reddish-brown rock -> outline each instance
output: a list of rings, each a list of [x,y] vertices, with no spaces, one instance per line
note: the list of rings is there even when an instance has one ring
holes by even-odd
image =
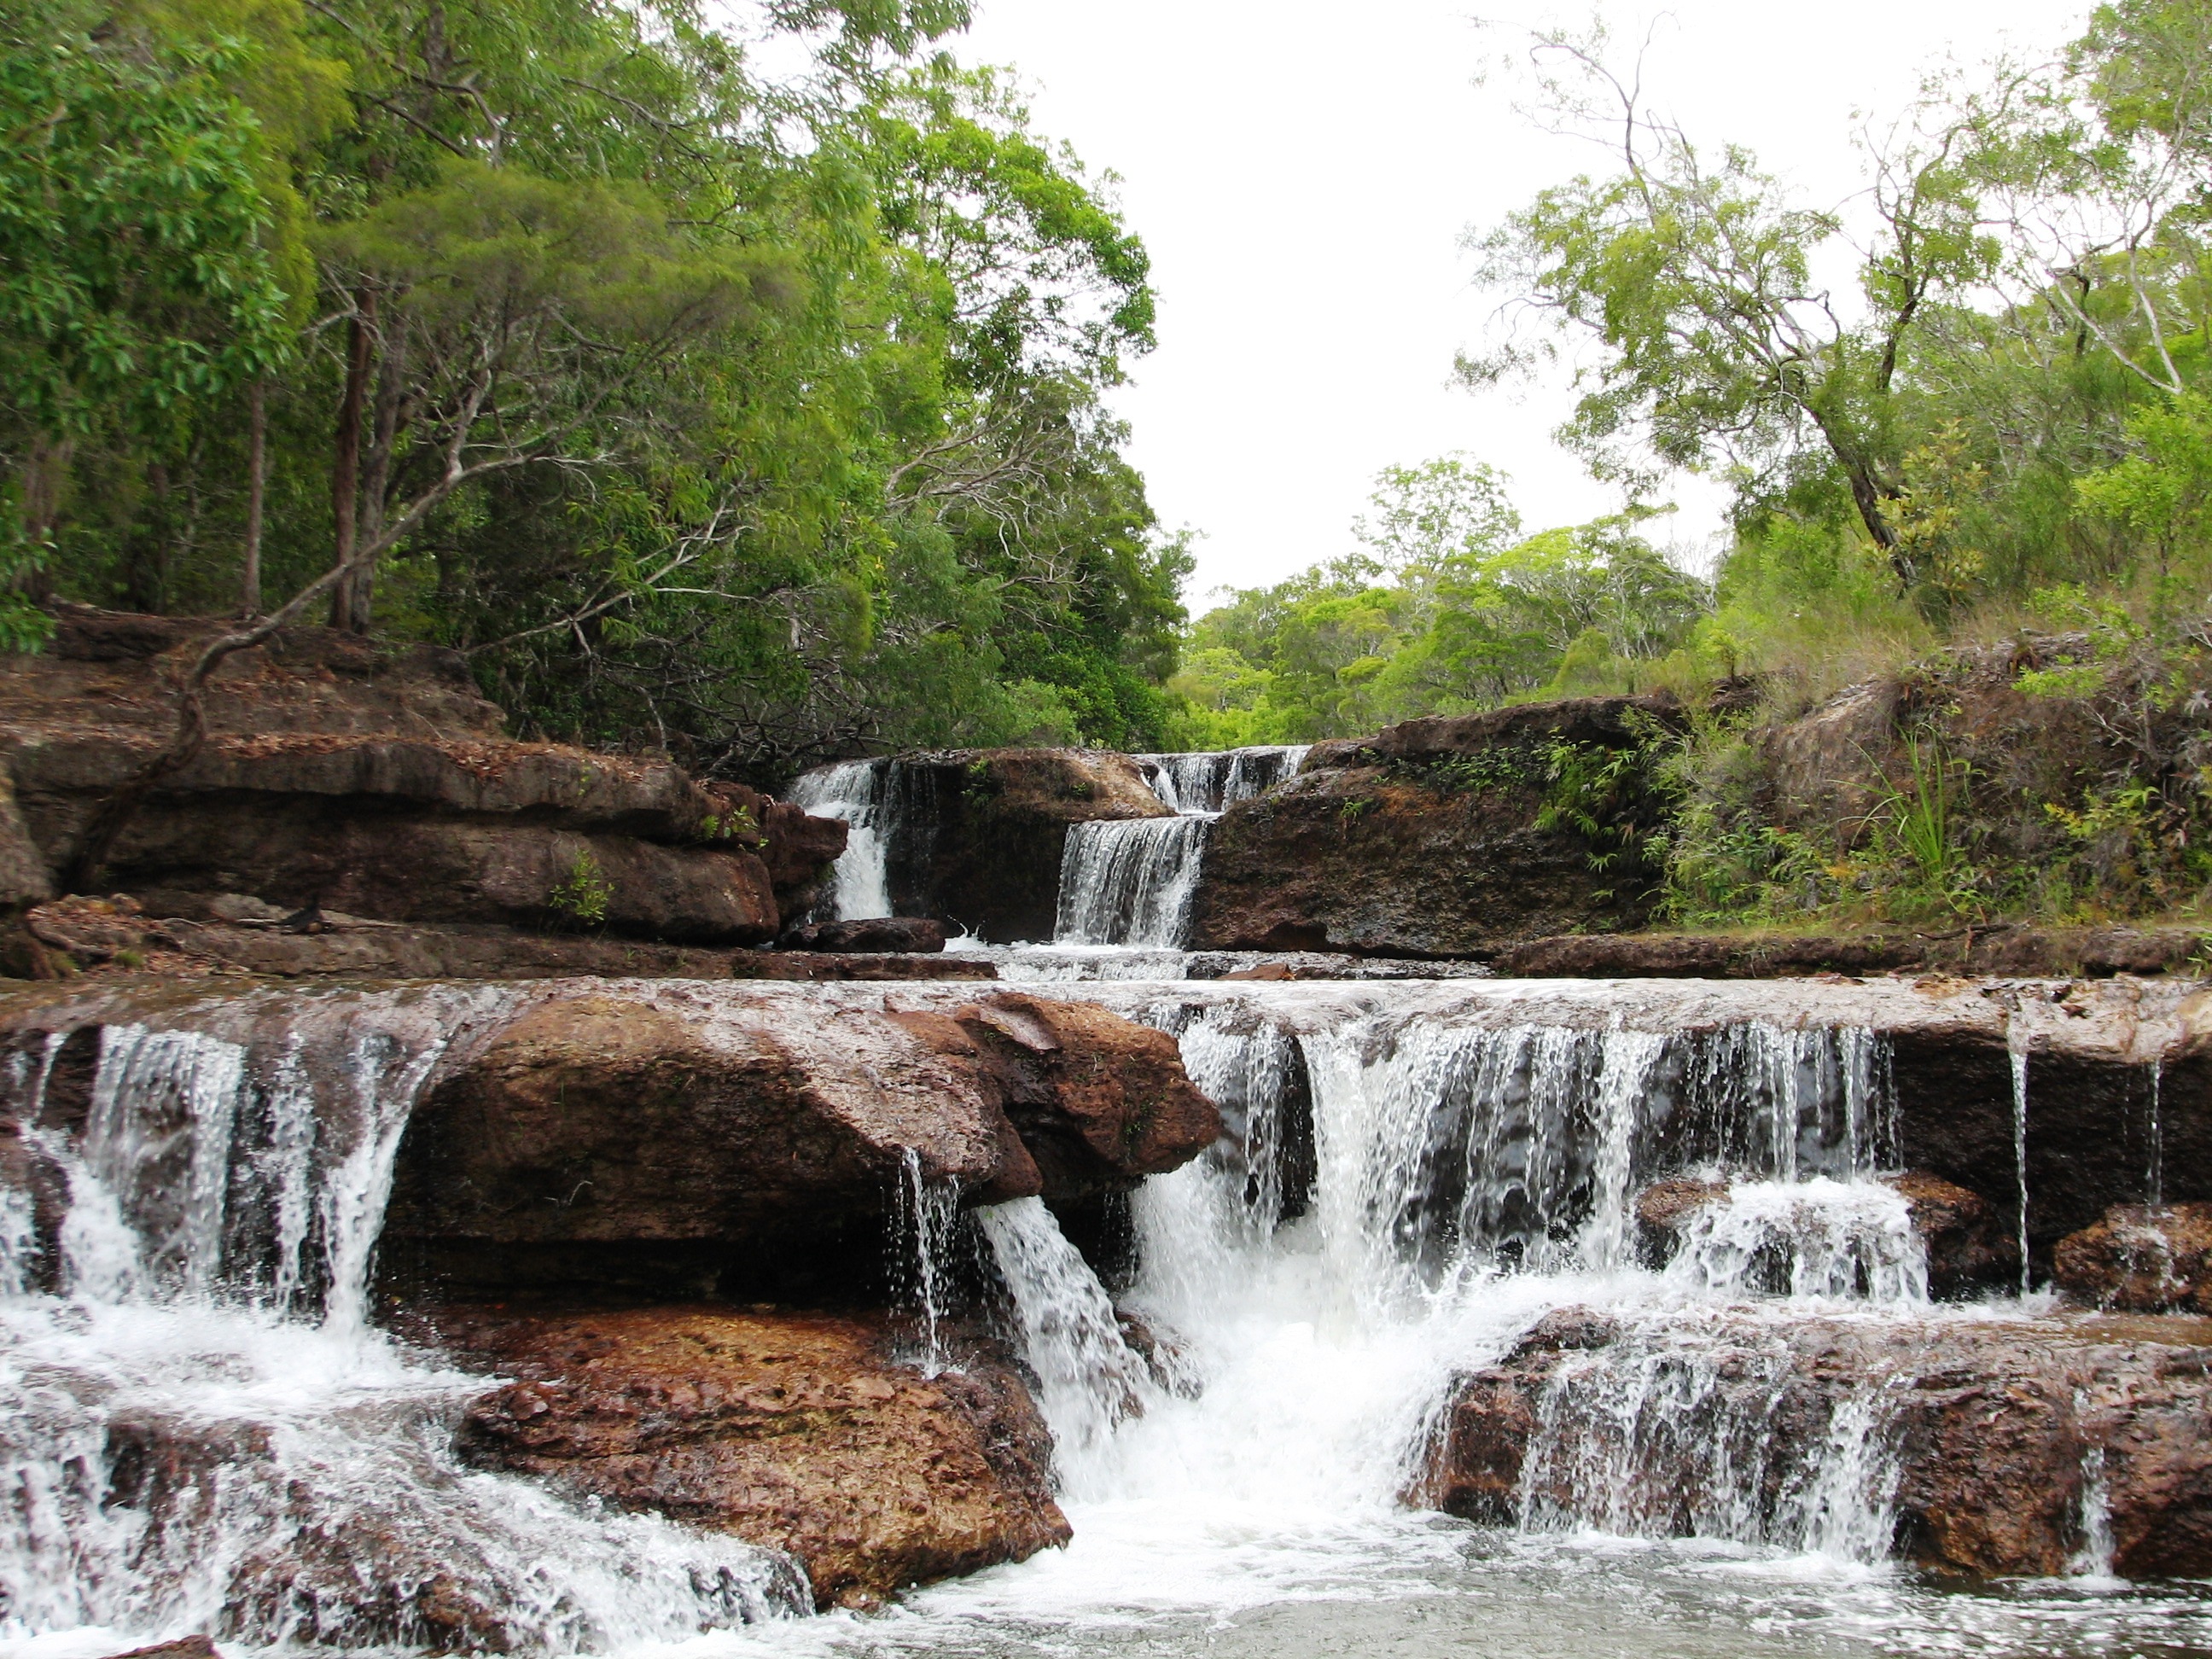
[[[922,918],[895,916],[811,924],[788,931],[781,942],[785,948],[805,951],[932,953],[944,951],[947,939],[947,928],[942,921]]]
[[[1051,1202],[1084,1198],[1188,1161],[1220,1135],[1219,1115],[1188,1082],[1173,1039],[1100,1009],[1007,994],[925,1013],[668,983],[562,988],[526,1005],[434,1086],[416,1110],[400,1152],[384,1237],[390,1271],[465,1294],[517,1287],[635,1293],[851,1294],[879,1274],[884,1233],[909,1157],[927,1182],[954,1183],[970,1201],[1042,1194]]]
[[[187,765],[163,779],[112,848],[101,882],[177,914],[181,896],[248,893],[289,910],[311,904],[387,921],[593,927],[645,939],[746,945],[772,938],[781,922],[778,889],[797,896],[842,843],[843,828],[787,810],[742,816],[668,760],[507,740],[459,656],[423,647],[397,652],[324,629],[301,628],[225,662],[208,687],[206,743]],[[100,805],[162,749],[174,722],[173,674],[216,621],[137,617],[64,606],[52,649],[0,663],[0,902],[45,898]]]
[[[1644,886],[1618,863],[1602,874],[1591,860],[1601,849],[1571,827],[1540,827],[1553,745],[1563,742],[1618,750],[1633,747],[1680,712],[1666,699],[1589,698],[1408,722],[1369,738],[1316,745],[1297,776],[1252,800],[1232,805],[1211,830],[1194,907],[1191,940],[1199,949],[1346,951],[1396,957],[1487,957],[1521,942],[1573,929],[1612,930],[1641,922]]]
[[[872,1600],[908,1585],[977,1570],[1066,1543],[1071,1531],[1052,1497],[1049,1435],[1012,1367],[978,1358],[933,1378],[890,1359],[881,1326],[845,1318],[690,1306],[531,1318],[484,1310],[447,1309],[435,1321],[440,1336],[463,1354],[511,1379],[471,1407],[459,1436],[464,1455],[487,1467],[536,1475],[623,1508],[647,1510],[793,1553],[806,1565],[819,1604]]]
[[[2136,1312],[2181,1311],[2212,1315],[2212,1204],[2188,1203],[2165,1206],[2115,1206],[2100,1222],[2060,1240],[2054,1250],[2054,1275],[2059,1285],[2076,1302],[2100,1308]]]
[[[1648,1534],[1744,1536],[1801,1545],[1813,1474],[1832,1446],[1873,1440],[1869,1469],[1889,1468],[1898,1553],[1926,1569],[1975,1577],[2066,1573],[2089,1540],[2091,1506],[2101,1493],[2113,1546],[2112,1569],[2126,1577],[2201,1576],[2212,1565],[2212,1325],[2195,1319],[1942,1320],[1911,1316],[1780,1318],[1703,1310],[1617,1318],[1572,1308],[1547,1317],[1498,1364],[1462,1379],[1421,1497],[1454,1513],[1488,1521],[1514,1520],[1528,1509]]]

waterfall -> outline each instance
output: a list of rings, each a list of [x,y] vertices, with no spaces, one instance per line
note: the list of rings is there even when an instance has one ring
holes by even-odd
[[[1117,1423],[1141,1411],[1151,1387],[1145,1363],[1128,1347],[1109,1298],[1094,1273],[1038,1198],[1026,1198],[978,1210],[978,1219],[1010,1295],[1018,1321],[1022,1356],[1038,1384],[1037,1401],[1054,1437],[1056,1468],[1063,1485],[1078,1483],[1091,1474]]]
[[[1210,819],[1193,814],[1170,817],[1085,822],[1069,826],[1064,848],[1054,943],[1176,949],[1182,945]]]
[[[909,1146],[902,1150],[898,1200],[894,1208],[894,1254],[899,1265],[893,1273],[915,1329],[919,1345],[912,1358],[927,1376],[935,1377],[951,1363],[944,1339],[944,1325],[951,1306],[950,1256],[960,1217],[957,1186],[951,1182],[927,1183],[918,1153]]]
[[[249,1645],[577,1651],[676,1640],[808,1605],[802,1574],[783,1556],[659,1521],[582,1508],[526,1480],[469,1470],[450,1449],[459,1413],[487,1384],[398,1345],[367,1324],[374,1253],[406,1117],[445,1055],[513,1006],[510,990],[466,987],[234,1001],[193,1012],[190,1030],[150,1019],[52,1035],[4,1068],[8,1104],[61,1214],[43,1232],[19,1194],[0,1213],[0,1451],[13,1486],[0,1510],[0,1638],[91,1626],[112,1632],[114,1648],[203,1632]]]
[[[889,888],[889,859],[891,840],[897,828],[893,809],[896,796],[891,777],[894,762],[858,761],[833,764],[802,775],[793,783],[787,798],[811,816],[843,820],[848,825],[848,839],[815,909],[818,918],[835,921],[862,920],[894,915]]]
[[[1133,757],[1146,770],[1149,782],[1164,803],[1180,813],[1219,813],[1231,805],[1253,799],[1297,773],[1309,751],[1310,744],[1252,747],[1231,750],[1137,755]]]
[[[1222,1107],[1227,1137],[1198,1163],[1146,1182],[1135,1198],[1139,1264],[1123,1304],[1176,1347],[1195,1398],[1150,1386],[1113,1323],[1107,1295],[1034,1200],[980,1213],[1018,1309],[1023,1346],[1058,1438],[1062,1483],[1103,1551],[1157,1551],[1162,1528],[1226,1572],[1242,1560],[1215,1536],[1277,1532],[1351,1551],[1419,1480],[1454,1375],[1499,1359],[1544,1313],[1579,1301],[1601,1309],[1620,1334],[1601,1348],[1565,1355],[1547,1385],[1520,1488],[1522,1530],[1684,1534],[1865,1563],[1889,1551],[1898,1465],[1886,1395],[1845,1387],[1775,1431],[1774,1408],[1804,1388],[1786,1334],[1801,1314],[1926,1309],[1926,1258],[1903,1199],[1874,1176],[1895,1158],[1895,1104],[1885,1045],[1865,1028],[1734,1024],[1666,1034],[1537,1024],[1476,1028],[1373,1004],[1353,1018],[1286,1024],[1257,998],[1152,1003],[1146,1017],[1177,1036],[1190,1076]],[[1650,1181],[1692,1169],[1729,1182],[1663,1271],[1637,1267],[1635,1198]]]

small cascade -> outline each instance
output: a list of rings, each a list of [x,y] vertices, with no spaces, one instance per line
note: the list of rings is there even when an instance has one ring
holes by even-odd
[[[1056,1469],[1064,1486],[1080,1486],[1093,1474],[1119,1423],[1142,1412],[1153,1389],[1144,1361],[1127,1346],[1111,1302],[1096,1274],[1039,1199],[1025,1198],[979,1209],[975,1213],[1013,1305],[1023,1358],[1038,1382],[1038,1403],[1054,1438]]]
[[[0,1510],[0,1638],[100,1626],[127,1646],[204,1632],[249,1646],[584,1651],[677,1640],[809,1605],[803,1575],[782,1555],[657,1520],[587,1510],[528,1480],[468,1469],[451,1449],[455,1422],[485,1379],[447,1371],[368,1327],[373,1258],[406,1119],[442,1060],[513,1005],[505,988],[440,988],[311,998],[238,999],[199,1012],[56,1034],[5,1067],[7,1101],[60,1216],[43,1234],[17,1202],[0,1219],[0,1448],[15,1489]]]
[[[2116,1547],[2112,1522],[2106,1447],[2100,1441],[2086,1447],[2082,1454],[2079,1505],[2081,1543],[2069,1565],[2073,1576],[2087,1580],[2110,1582],[2115,1577]]]
[[[1664,1276],[1669,1286],[1687,1296],[1728,1301],[1775,1296],[1853,1301],[1898,1307],[1924,1305],[1929,1300],[1927,1251],[1903,1196],[1885,1183],[1865,1178],[1842,1182],[1824,1176],[1805,1182],[1741,1182],[1696,1212]]]
[[[945,1345],[945,1322],[952,1305],[951,1253],[961,1216],[957,1186],[951,1182],[926,1182],[918,1154],[910,1147],[902,1150],[898,1201],[895,1208],[894,1256],[899,1266],[893,1274],[915,1331],[914,1361],[927,1376],[938,1376],[951,1364]]]
[[[815,915],[821,920],[851,921],[893,915],[889,889],[889,848],[896,827],[891,813],[890,761],[857,761],[834,764],[803,774],[792,784],[787,799],[812,816],[843,820],[848,826],[848,842],[817,904]]]
[[[1541,1395],[1522,1474],[1520,1525],[1528,1532],[1593,1529],[1626,1534],[1710,1538],[1872,1564],[1891,1550],[1898,1466],[1880,1393],[1863,1389],[1824,1404],[1819,1393],[1799,1389],[1795,1358],[1780,1332],[1739,1326],[1723,1334],[1684,1330],[1678,1319],[1661,1315],[1634,1321],[1602,1349],[1563,1354]]]
[[[1310,750],[1310,744],[1247,747],[1233,750],[1137,755],[1132,757],[1146,769],[1148,781],[1164,803],[1180,813],[1220,813],[1229,806],[1255,798],[1297,774]]]
[[[1210,819],[1192,814],[1170,817],[1080,823],[1069,827],[1063,852],[1054,944],[1177,949],[1184,940]]]
[[[2147,1201],[2154,1209],[2164,1207],[2164,1154],[2161,1113],[2164,1064],[2162,1059],[2151,1061],[2148,1067],[2148,1162],[2146,1175]]]

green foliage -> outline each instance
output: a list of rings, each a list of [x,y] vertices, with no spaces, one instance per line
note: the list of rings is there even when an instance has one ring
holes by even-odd
[[[582,927],[599,927],[605,922],[614,890],[592,852],[586,848],[574,854],[566,875],[549,891],[546,901],[549,909]]]
[[[35,593],[41,558],[64,597],[174,611],[233,610],[246,523],[248,399],[266,398],[262,586],[274,600],[330,566],[346,513],[374,564],[339,608],[346,623],[459,647],[525,732],[673,750],[699,768],[776,782],[797,765],[890,744],[1165,741],[1188,554],[1158,527],[1102,398],[1152,339],[1148,261],[1103,184],[1045,137],[995,75],[962,69],[928,44],[966,21],[961,0],[775,0],[760,9],[812,55],[788,80],[760,76],[746,16],[714,24],[688,6],[572,0],[112,0],[0,9],[9,42],[0,83],[11,133],[0,185],[0,580]],[[36,642],[39,612],[0,606],[0,646]]]

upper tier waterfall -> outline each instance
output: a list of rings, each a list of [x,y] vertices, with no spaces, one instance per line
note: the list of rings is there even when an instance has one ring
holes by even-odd
[[[1172,819],[1098,820],[1069,827],[1063,857],[1054,945],[1124,946],[1134,949],[1179,949],[1187,939],[1209,826],[1230,805],[1253,799],[1295,773],[1308,751],[1305,746],[1277,746],[1222,751],[1137,756],[1157,796],[1178,815]]]

